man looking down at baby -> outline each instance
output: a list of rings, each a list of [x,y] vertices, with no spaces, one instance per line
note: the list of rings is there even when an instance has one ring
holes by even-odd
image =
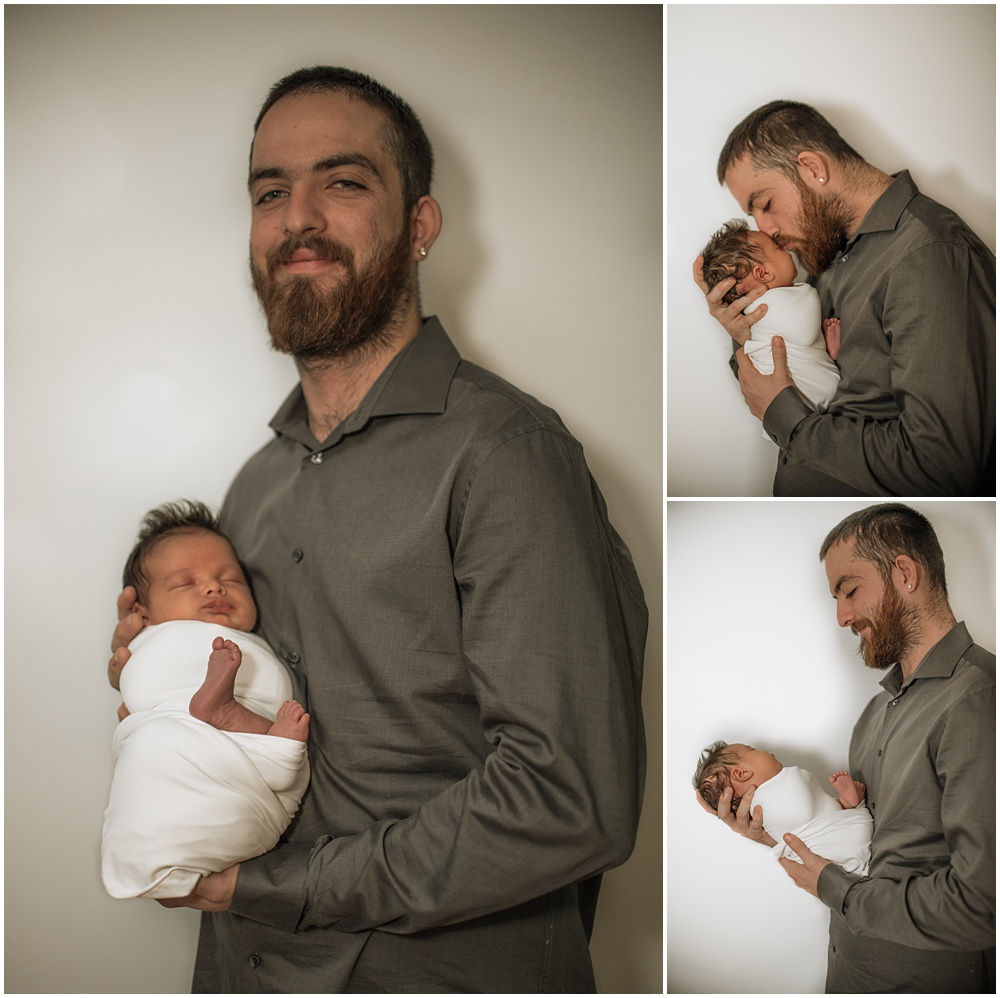
[[[927,993],[995,993],[995,655],[974,643],[964,623],[957,621],[949,604],[943,554],[933,528],[923,515],[903,504],[886,504],[858,510],[829,532],[820,550],[839,623],[860,637],[859,652],[868,668],[888,672],[854,728],[849,751],[849,774],[867,789],[866,803],[874,822],[868,876],[855,875],[810,850],[792,833],[782,837],[802,863],[786,858],[779,861],[795,884],[821,900],[831,911],[826,989],[828,993],[912,992]],[[755,783],[750,783],[733,813],[734,786],[724,788],[715,809],[701,805],[744,837],[772,846],[762,807],[754,803]]]

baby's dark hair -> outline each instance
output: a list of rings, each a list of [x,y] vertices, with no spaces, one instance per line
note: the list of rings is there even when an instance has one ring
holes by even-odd
[[[732,786],[731,781],[730,767],[738,761],[736,753],[723,741],[717,741],[703,751],[694,775],[693,784],[702,797],[713,809],[717,808],[719,801],[724,790]],[[734,793],[731,803],[731,810],[735,813],[743,796]]]
[[[212,532],[224,537],[219,528],[218,517],[202,502],[183,499],[164,504],[150,511],[143,517],[136,543],[128,557],[123,574],[123,587],[133,586],[140,598],[144,598],[149,581],[145,569],[146,560],[154,548],[166,538],[175,534],[201,530]]]
[[[750,228],[743,219],[732,219],[714,234],[702,252],[704,281],[711,288],[728,277],[737,277],[737,283],[722,296],[725,303],[730,304],[743,294],[736,290],[737,286],[750,272],[754,264],[763,263],[764,259],[760,250],[749,237]]]

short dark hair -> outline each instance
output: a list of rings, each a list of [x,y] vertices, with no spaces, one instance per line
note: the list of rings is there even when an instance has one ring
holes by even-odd
[[[737,277],[737,284],[749,274],[754,264],[764,263],[763,254],[749,237],[750,228],[743,219],[732,219],[716,232],[702,251],[703,263],[703,280],[712,288],[727,277]],[[735,284],[723,297],[724,303],[729,304],[742,296]]]
[[[181,499],[174,502],[166,503],[146,513],[142,520],[136,543],[129,555],[123,573],[122,587],[134,586],[138,595],[144,595],[149,582],[145,569],[147,559],[154,548],[162,541],[171,535],[201,530],[217,534],[228,541],[219,529],[218,518],[209,507],[198,501]]]
[[[943,552],[935,532],[928,519],[914,509],[901,503],[886,503],[865,508],[849,515],[828,533],[820,549],[820,561],[824,561],[831,547],[842,541],[853,540],[857,557],[875,565],[884,581],[890,580],[896,557],[906,555],[921,565],[926,573],[930,587],[942,597],[947,598],[947,590]]]
[[[752,164],[758,170],[777,170],[789,175],[797,184],[800,180],[795,162],[800,152],[808,150],[826,153],[843,166],[862,164],[864,160],[840,135],[827,119],[808,104],[778,99],[760,107],[749,115],[732,130],[720,154],[717,166],[717,176],[720,184],[725,184],[725,175],[731,166],[748,153]]]
[[[384,112],[390,121],[383,137],[402,179],[405,208],[409,208],[421,197],[430,193],[433,173],[433,150],[419,118],[404,100],[371,77],[343,67],[315,66],[298,70],[284,77],[272,86],[254,124],[255,135],[265,114],[278,101],[284,97],[299,94],[344,93]]]
[[[724,790],[732,786],[730,767],[738,761],[738,756],[726,742],[718,741],[702,751],[701,756],[692,781],[695,788],[712,808],[716,808]],[[736,812],[743,795],[737,795],[734,788],[734,793],[731,802],[731,811]]]

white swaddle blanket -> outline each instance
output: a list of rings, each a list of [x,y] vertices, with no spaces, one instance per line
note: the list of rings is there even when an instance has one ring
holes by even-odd
[[[824,413],[835,396],[840,380],[840,370],[827,352],[823,335],[820,299],[814,288],[804,283],[791,286],[770,289],[746,309],[744,314],[750,314],[764,302],[769,306],[766,315],[751,327],[750,339],[743,344],[744,352],[761,374],[773,374],[774,365],[771,343],[772,336],[780,335],[785,342],[788,365],[795,386],[808,403],[820,413]]]
[[[218,635],[236,642],[244,655],[236,680],[236,698],[253,711],[272,719],[292,693],[289,677],[266,643],[255,635],[199,621],[174,621],[145,628],[130,645],[131,657],[121,676],[121,694],[131,714],[117,726],[113,742],[115,770],[104,826],[102,849],[102,875],[107,892],[114,898],[145,897],[162,898],[187,896],[201,876],[262,854],[274,846],[296,812],[309,779],[305,742],[269,735],[222,732],[188,714],[189,699],[204,681],[213,639]]]
[[[760,784],[754,794],[753,806],[761,805],[763,812],[764,828],[777,843],[771,850],[774,859],[797,858],[783,841],[784,834],[793,833],[813,852],[843,867],[847,872],[866,875],[870,859],[870,847],[873,830],[873,819],[863,802],[853,809],[842,809],[809,771],[787,765],[775,776]]]

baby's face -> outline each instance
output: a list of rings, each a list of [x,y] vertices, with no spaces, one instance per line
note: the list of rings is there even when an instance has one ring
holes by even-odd
[[[146,559],[145,570],[149,583],[144,604],[137,604],[137,610],[145,613],[150,625],[175,620],[196,620],[213,623],[248,632],[255,626],[257,614],[249,587],[232,546],[220,535],[204,530],[193,530],[170,535],[155,545]]]
[[[737,755],[737,761],[731,766],[731,782],[741,794],[747,785],[757,786],[778,774],[783,766],[772,753],[741,744],[734,744],[729,747]]]
[[[795,262],[790,253],[782,249],[769,237],[760,231],[752,230],[747,234],[762,257],[762,263],[754,265],[749,275],[737,284],[738,291],[744,294],[760,284],[765,284],[768,288],[787,287],[795,283],[797,268]]]

